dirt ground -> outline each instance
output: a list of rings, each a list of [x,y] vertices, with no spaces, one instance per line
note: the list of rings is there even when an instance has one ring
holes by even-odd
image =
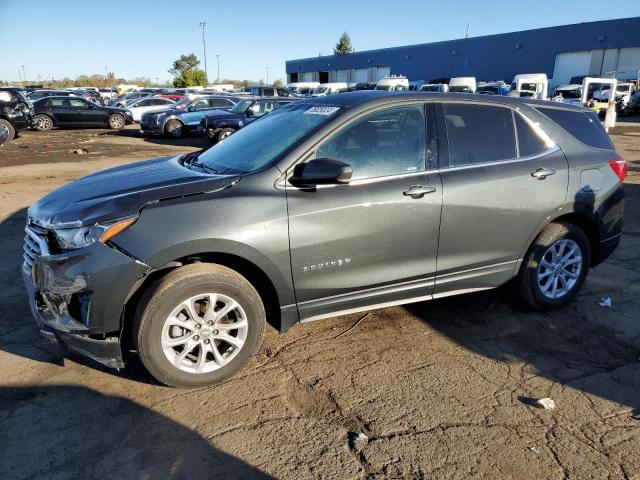
[[[121,132],[94,130],[27,132],[0,150],[0,479],[124,478],[129,479],[184,478],[387,478],[640,479],[640,150],[640,126],[619,128],[613,138],[620,153],[630,162],[625,229],[620,247],[608,261],[592,271],[578,298],[566,308],[552,313],[531,313],[513,302],[507,289],[373,311],[366,316],[356,314],[298,326],[283,336],[269,330],[259,353],[239,375],[222,385],[194,390],[178,390],[160,386],[137,368],[112,371],[77,356],[63,357],[58,347],[43,340],[30,316],[20,277],[21,250],[26,207],[49,190],[90,172],[131,161],[192,150],[207,145],[195,137],[176,141],[141,138],[133,127]],[[551,397],[557,409],[541,410],[530,405],[530,398]],[[598,306],[601,297],[612,298],[612,308]]]

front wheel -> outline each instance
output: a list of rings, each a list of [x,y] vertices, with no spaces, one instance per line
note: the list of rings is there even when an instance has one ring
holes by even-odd
[[[165,134],[170,137],[174,138],[178,138],[182,136],[183,132],[183,124],[178,120],[170,120],[165,127]]]
[[[231,128],[224,128],[218,132],[216,138],[218,143],[219,142],[220,142],[228,137],[235,132],[235,130]]]
[[[12,124],[8,121],[4,119],[0,119],[0,128],[2,128],[6,130],[6,140],[4,141],[8,142],[14,139],[16,135],[15,129],[14,128]]]
[[[47,131],[52,129],[54,125],[53,124],[53,120],[47,115],[43,114],[40,114],[35,117],[36,127],[36,129],[40,131]]]
[[[114,114],[109,117],[108,123],[110,128],[116,130],[120,130],[124,128],[125,126],[125,120],[123,116],[119,114]]]
[[[266,321],[265,311],[260,297],[255,289],[243,276],[228,268],[220,265],[199,263],[176,269],[158,281],[143,297],[139,306],[133,333],[137,349],[142,362],[152,376],[164,384],[177,387],[194,387],[213,384],[223,381],[239,371],[259,348]]]
[[[573,224],[565,223],[551,223],[540,233],[525,256],[520,272],[516,281],[520,297],[528,305],[536,309],[547,309],[560,307],[571,301],[582,285],[587,275],[591,259],[590,243],[583,230]]]

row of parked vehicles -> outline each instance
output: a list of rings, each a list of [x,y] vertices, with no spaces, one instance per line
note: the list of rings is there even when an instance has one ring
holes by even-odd
[[[7,141],[12,139],[19,130],[29,128],[48,130],[57,127],[105,127],[119,130],[132,123],[139,123],[142,134],[159,134],[174,138],[187,134],[197,132],[215,143],[267,113],[283,105],[302,98],[326,96],[345,92],[362,90],[447,92],[489,95],[516,96],[584,105],[602,113],[608,108],[610,91],[615,91],[617,113],[623,115],[635,112],[640,106],[640,96],[637,79],[619,82],[613,78],[574,77],[568,85],[557,86],[549,95],[549,80],[545,74],[522,74],[515,76],[511,84],[501,81],[477,82],[475,77],[440,78],[429,81],[410,81],[404,76],[387,76],[377,82],[343,83],[296,82],[282,88],[271,86],[255,86],[241,91],[227,92],[199,87],[184,89],[135,88],[101,91],[95,88],[77,88],[61,90],[38,88],[27,91],[14,87],[0,89],[0,101],[4,105],[0,120]]]

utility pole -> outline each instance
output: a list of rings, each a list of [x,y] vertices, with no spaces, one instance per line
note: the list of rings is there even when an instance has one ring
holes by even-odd
[[[469,38],[469,30],[470,24],[468,21],[466,24],[465,38]]]
[[[207,28],[207,23],[205,22],[200,22],[199,24],[202,28],[202,37],[203,47],[204,61],[205,73],[208,79],[207,64],[206,48],[205,31],[206,26]]]
[[[20,83],[22,83],[22,77],[20,69],[20,67],[18,67],[19,79]]]
[[[25,83],[27,80],[27,79],[25,71],[25,67],[24,65],[20,65],[22,66],[23,79]]]
[[[219,62],[220,55],[218,54],[216,54],[217,66],[217,76],[216,83],[220,84],[220,60]]]
[[[266,66],[266,85],[269,85],[269,66]]]

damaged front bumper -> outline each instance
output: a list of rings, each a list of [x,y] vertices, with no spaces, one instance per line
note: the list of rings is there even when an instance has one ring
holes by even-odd
[[[24,282],[28,293],[31,312],[43,335],[50,340],[63,345],[68,349],[91,358],[109,367],[120,368],[124,366],[121,345],[121,319],[124,306],[138,281],[150,270],[148,266],[100,242],[96,242],[88,247],[59,254],[37,256],[31,267],[26,261],[22,269]]]

